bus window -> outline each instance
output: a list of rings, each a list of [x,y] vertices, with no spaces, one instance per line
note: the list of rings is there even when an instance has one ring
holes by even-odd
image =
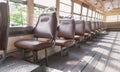
[[[73,15],[75,20],[80,20],[81,7],[81,5],[76,3],[74,3],[74,10],[72,11],[74,11]]]
[[[72,4],[71,0],[60,0],[60,4],[59,2],[60,6],[59,15],[60,15],[60,19],[63,18],[67,18],[71,17],[71,11],[72,5],[70,4]]]
[[[34,6],[35,4],[34,9],[34,25],[36,25],[38,18],[41,13],[50,12],[52,12],[54,8],[55,9],[56,7],[56,0],[43,0],[45,1],[41,0],[34,0]],[[52,8],[53,8],[53,9],[49,10],[47,9]]]
[[[19,3],[9,1],[10,17],[10,27],[20,27],[27,26],[27,5],[21,3],[24,1],[22,1]]]

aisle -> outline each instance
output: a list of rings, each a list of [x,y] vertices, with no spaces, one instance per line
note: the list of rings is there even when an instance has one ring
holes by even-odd
[[[119,56],[120,52],[120,32],[109,32],[109,34],[107,35],[102,35],[92,41],[88,41],[87,43],[83,44],[81,44],[81,48],[78,48],[74,47],[70,48],[70,52],[69,56],[61,57],[60,58],[59,54],[55,54],[55,55],[49,57],[49,67],[55,68],[56,69],[61,70],[65,72],[119,72],[120,70],[120,54]]]

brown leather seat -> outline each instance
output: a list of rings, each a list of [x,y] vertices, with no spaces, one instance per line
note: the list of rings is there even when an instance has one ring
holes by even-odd
[[[73,45],[73,40],[69,40],[61,39],[57,39],[56,41],[56,45],[64,47],[68,47]]]
[[[74,38],[76,41],[80,41],[82,37],[78,35],[75,35]]]
[[[82,21],[78,20],[79,21],[75,21],[75,37],[74,35],[75,40],[82,41],[84,37],[84,31],[85,33],[84,29],[85,31],[85,25],[83,19]]]
[[[102,26],[102,22],[100,20],[99,26],[99,30],[102,31],[103,30]]]
[[[30,39],[32,40],[23,39],[25,40],[20,40],[15,43],[15,46],[18,48],[22,48],[32,50],[39,50],[53,46],[52,45],[52,43],[46,41],[46,42],[35,40]]]
[[[92,37],[91,32],[92,32],[91,27],[91,22],[89,21],[85,21],[85,32],[84,36],[85,34],[85,39],[91,39],[91,35]]]
[[[1,1],[0,6],[0,50],[2,53],[2,55],[0,55],[1,56],[0,59],[0,63],[4,61],[6,57],[6,52],[7,54],[6,50],[7,52],[7,45],[8,39],[8,35],[9,21],[9,16],[8,11],[9,13],[8,9],[8,5],[6,3],[2,3]]]
[[[25,49],[28,50],[33,51],[35,57],[34,58],[35,63],[37,59],[38,59],[37,56],[37,51],[40,50],[45,49],[45,51],[46,57],[47,55],[47,50],[46,52],[47,49],[46,48],[52,47],[53,44],[54,46],[55,37],[57,26],[57,24],[56,13],[52,13],[52,14],[47,13],[45,14],[41,14],[37,23],[36,27],[34,29],[34,37],[38,39],[37,40],[33,39],[28,39],[20,40],[16,41],[14,45],[15,45],[15,47],[25,50]],[[48,38],[45,40],[39,40],[39,38]],[[47,63],[47,57],[46,58],[46,65]]]
[[[72,46],[74,43],[74,39],[75,29],[75,25],[74,20],[70,19],[65,19],[67,20],[61,20],[61,21],[58,31],[58,35],[59,39],[56,39],[56,45],[61,46],[61,56],[62,55],[63,55],[62,51],[63,52],[62,48],[65,47],[67,47],[68,50],[68,47]],[[61,40],[61,38],[62,38],[62,39]]]
[[[102,31],[105,30],[105,27],[103,26],[104,22],[101,22],[101,29]]]
[[[101,31],[100,26],[100,21],[98,21],[98,27],[99,33]]]
[[[96,34],[96,29],[95,22],[93,20],[91,23],[91,28],[92,32],[91,32],[93,35],[94,37]]]
[[[99,33],[98,26],[98,22],[95,22],[96,30],[97,35]]]

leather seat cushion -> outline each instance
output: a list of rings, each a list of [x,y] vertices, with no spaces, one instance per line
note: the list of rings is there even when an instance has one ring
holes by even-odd
[[[60,39],[56,39],[56,42],[55,40],[56,45],[66,47],[72,46],[74,44],[74,40],[68,40]]]
[[[97,34],[99,31],[100,30],[96,30]]]
[[[80,40],[81,36],[77,35],[75,35],[74,38],[76,40]]]
[[[90,34],[88,33],[84,33],[85,36],[88,36]]]
[[[90,37],[92,35],[89,33],[84,33],[85,38],[86,37]]]
[[[27,39],[23,40],[20,40],[16,41],[14,45],[18,48],[26,49],[31,50],[40,50],[46,48],[51,47],[53,44],[49,42],[44,42],[36,40],[32,40],[31,38],[31,40]]]
[[[95,32],[91,32],[91,34],[95,35]]]

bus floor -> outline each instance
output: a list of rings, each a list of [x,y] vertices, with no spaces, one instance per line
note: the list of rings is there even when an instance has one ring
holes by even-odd
[[[120,72],[120,32],[116,32],[114,31],[112,32],[108,32],[108,34],[107,35],[103,35],[103,34],[99,36],[95,39],[91,41],[87,41],[86,43],[82,44],[81,43],[81,48],[75,47],[71,47],[69,50],[69,55],[67,56],[61,57],[60,54],[56,54],[49,57],[49,67],[60,70],[64,72]]]
[[[78,47],[72,46],[74,47],[69,48],[69,55],[67,56],[60,56],[60,53],[55,54],[48,57],[49,61],[48,62],[49,66],[47,67],[39,67],[37,66],[42,64],[44,60],[39,62],[38,64],[37,62],[37,65],[29,63],[27,63],[23,62],[23,64],[29,65],[27,66],[26,66],[29,71],[21,71],[24,72],[29,72],[30,70],[34,70],[31,72],[120,72],[120,54],[119,56],[120,52],[120,32],[116,31],[112,31],[105,34],[101,33],[101,35],[94,39],[90,41],[88,41],[85,43],[81,43],[81,47],[80,48]],[[0,72],[3,72],[3,70],[6,70],[6,72],[10,72],[10,70],[8,70],[13,67],[8,68],[7,70],[6,66],[7,67],[9,67],[7,64],[4,68],[3,65],[0,65]],[[14,61],[13,64],[11,66],[16,67],[17,67],[16,65],[14,66]],[[8,64],[12,62],[8,61]],[[18,71],[16,72],[19,72],[21,69],[18,67],[20,70]],[[32,64],[32,68],[31,66]],[[21,66],[21,63],[20,64]]]

